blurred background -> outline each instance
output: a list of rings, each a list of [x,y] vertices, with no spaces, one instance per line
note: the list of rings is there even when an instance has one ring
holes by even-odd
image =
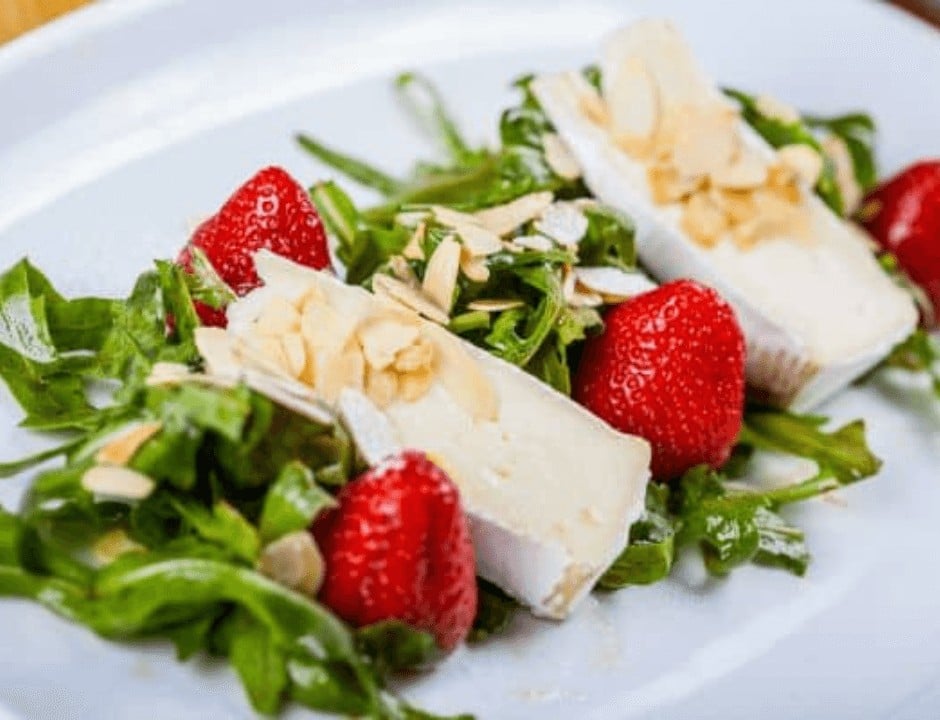
[[[92,0],[0,0],[0,44],[67,12],[88,3]],[[940,0],[890,0],[890,3],[904,8],[939,26],[940,26]],[[120,2],[128,0],[98,0],[101,1]]]

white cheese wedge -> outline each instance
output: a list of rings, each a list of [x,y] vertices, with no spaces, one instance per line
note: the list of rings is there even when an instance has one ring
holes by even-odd
[[[624,150],[611,131],[611,125],[645,132],[660,114],[705,104],[730,106],[693,57],[684,40],[667,21],[640,21],[612,35],[605,48],[602,65],[610,111],[578,72],[537,77],[531,87],[563,141],[581,166],[586,184],[598,199],[629,214],[635,220],[639,258],[659,281],[690,277],[716,288],[733,306],[747,338],[747,379],[760,399],[802,411],[820,403],[871,368],[914,329],[918,318],[913,300],[883,273],[858,231],[833,213],[804,185],[800,187],[802,220],[810,232],[807,240],[781,234],[743,248],[726,237],[709,248],[693,241],[682,228],[680,203],[654,203],[644,160]],[[769,161],[776,157],[773,150],[738,117],[734,122],[739,141],[757,157]],[[625,84],[610,88],[619,76]]]
[[[434,376],[424,393],[412,402],[397,396],[380,409],[366,394],[347,387],[330,400],[356,440],[361,455],[373,463],[399,447],[422,449],[449,474],[459,488],[475,546],[479,573],[531,608],[536,615],[562,619],[578,604],[625,546],[630,526],[642,513],[649,474],[650,447],[644,440],[617,432],[589,412],[521,370],[465,342],[439,326],[397,306],[393,313],[409,312],[409,319],[436,348]],[[389,302],[358,287],[348,286],[329,274],[306,269],[264,251],[256,256],[256,268],[267,285],[235,303],[229,311],[229,336],[240,342],[253,343],[254,323],[277,294],[295,304],[302,297],[308,314],[327,319],[333,310],[341,315],[344,327],[371,327],[390,312]],[[454,385],[463,382],[480,395],[491,393],[496,402],[465,397]],[[327,332],[339,325],[333,320],[321,327]],[[312,344],[320,347],[330,345],[321,338]]]

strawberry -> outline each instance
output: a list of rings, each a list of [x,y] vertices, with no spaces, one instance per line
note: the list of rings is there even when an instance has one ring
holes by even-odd
[[[193,234],[189,244],[201,249],[220,277],[239,297],[261,285],[251,256],[262,247],[311,268],[322,269],[330,266],[326,235],[323,225],[305,190],[283,168],[269,167],[260,171],[234,192],[216,214],[201,224]],[[215,310],[197,301],[196,309],[206,325],[225,325],[224,311]],[[188,245],[179,255],[177,262],[191,272],[193,263]]]
[[[911,280],[922,288],[928,297],[933,308],[932,317],[925,319],[926,324],[936,327],[940,320],[940,159],[917,163],[876,188],[866,199],[861,212],[864,225],[882,247],[895,256],[900,266]]]
[[[604,332],[588,340],[573,382],[575,399],[618,430],[643,437],[652,444],[652,471],[655,478],[670,479],[701,463],[719,468],[728,458],[742,424],[744,397],[745,340],[731,308],[715,291],[688,280],[676,280],[614,307],[606,314]]]
[[[348,622],[358,627],[393,618],[434,635],[440,648],[450,651],[468,635],[476,613],[477,597],[474,551],[456,487],[446,474],[419,451],[409,450],[389,459],[344,486],[337,496],[338,507],[324,514],[314,523],[313,532],[325,559],[326,573],[319,599]]]

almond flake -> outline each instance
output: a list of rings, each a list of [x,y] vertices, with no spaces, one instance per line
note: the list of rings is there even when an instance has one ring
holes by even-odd
[[[392,369],[379,370],[367,365],[365,376],[365,394],[380,408],[384,408],[391,404],[398,394],[398,376]]]
[[[285,365],[289,374],[295,378],[301,377],[307,365],[307,356],[306,345],[303,336],[298,332],[291,332],[285,334],[280,337],[281,348],[285,359]]]
[[[567,304],[572,307],[597,307],[603,305],[603,299],[600,294],[589,290],[579,289],[577,286],[577,277],[572,266],[566,266],[564,270],[562,289],[564,298]]]
[[[429,326],[430,338],[434,343],[440,360],[438,368],[438,377],[448,392],[476,421],[495,421],[499,414],[499,402],[493,386],[461,340],[444,329],[436,326]]]
[[[709,192],[709,196],[714,203],[723,210],[732,225],[748,222],[757,215],[757,207],[753,197],[753,193],[748,191],[724,190],[713,187]]]
[[[738,150],[739,139],[736,132],[735,123],[736,115],[726,106],[716,106],[709,108],[688,109],[672,147],[672,159],[681,174],[687,176],[701,176],[722,169],[732,162]]]
[[[843,212],[847,215],[851,215],[860,204],[863,198],[863,192],[855,177],[852,157],[844,140],[838,136],[830,135],[823,140],[822,144],[824,152],[833,162],[836,172],[836,182],[843,200]]]
[[[743,190],[756,188],[766,184],[768,176],[768,169],[766,163],[753,152],[745,151],[740,154],[733,162],[710,172],[709,177],[713,185],[732,190]]]
[[[783,200],[792,204],[799,203],[803,197],[799,186],[798,177],[795,171],[791,168],[781,163],[778,163],[771,166],[768,172],[767,189]]]
[[[523,235],[515,238],[511,241],[512,245],[519,249],[525,249],[542,252],[548,252],[554,248],[554,244],[552,240],[542,235]]]
[[[582,112],[591,122],[602,127],[608,127],[611,120],[609,110],[606,103],[597,91],[585,81],[579,90],[579,105]]]
[[[639,57],[632,55],[623,59],[617,67],[604,74],[604,96],[610,113],[612,130],[616,136],[629,140],[647,141],[654,133],[660,117],[659,99],[657,86],[646,65]]]
[[[325,566],[322,556],[310,532],[306,530],[300,530],[285,535],[264,547],[260,556],[258,564],[259,572],[283,586],[314,598],[322,585],[324,576]]]
[[[766,117],[778,120],[786,124],[792,124],[800,122],[801,118],[800,113],[794,108],[788,104],[770,95],[762,94],[757,97],[755,104],[757,109],[760,114]]]
[[[651,194],[653,201],[658,204],[669,204],[684,200],[702,188],[704,181],[702,177],[694,177],[682,176],[676,168],[670,165],[660,164],[648,167],[647,176]]]
[[[428,370],[433,367],[435,356],[433,344],[425,338],[419,337],[416,341],[396,354],[392,366],[394,370],[400,373],[409,373]]]
[[[790,144],[777,149],[777,156],[779,161],[794,172],[804,183],[811,187],[815,186],[823,170],[823,159],[819,153],[809,146],[804,144]]]
[[[293,304],[279,295],[275,295],[268,301],[255,321],[257,332],[266,335],[280,335],[299,330],[300,315]]]
[[[714,247],[729,228],[729,223],[726,214],[703,192],[692,196],[685,205],[684,211],[681,219],[681,228],[698,244],[707,248]]]
[[[362,353],[355,343],[349,343],[344,349],[325,358],[317,379],[317,389],[320,395],[329,403],[334,403],[341,390],[348,387],[359,389],[364,386],[365,372],[365,361]]]
[[[391,277],[377,274],[372,279],[373,289],[376,295],[396,302],[438,324],[445,325],[449,322],[449,315],[442,310],[419,291]]]
[[[489,268],[484,258],[471,256],[464,247],[460,260],[460,270],[467,278],[473,282],[482,283],[486,282],[490,276]]]
[[[420,283],[417,276],[411,266],[402,255],[394,255],[389,260],[389,268],[393,274],[397,279],[414,288],[419,287]]]
[[[161,362],[157,362],[153,366],[146,380],[146,386],[173,385],[181,384],[186,381],[191,375],[189,368],[185,365],[179,363]]]
[[[446,237],[438,245],[427,264],[422,285],[422,293],[445,312],[449,313],[457,283],[460,261],[461,245],[451,237]]]
[[[544,210],[540,217],[534,224],[535,229],[564,246],[569,248],[576,247],[587,231],[589,223],[584,214],[572,204],[559,202],[551,205]]]
[[[420,222],[416,227],[402,253],[405,258],[415,260],[424,260],[425,258],[422,246],[426,231],[426,223]]]
[[[82,477],[81,483],[84,489],[98,496],[122,500],[141,500],[146,498],[152,493],[156,486],[152,479],[143,474],[122,466],[113,465],[101,465],[93,467],[86,471]]]
[[[467,308],[472,311],[493,312],[499,312],[525,306],[525,304],[522,300],[516,299],[483,299],[468,303]]]
[[[420,209],[422,210],[415,210],[399,212],[395,216],[395,224],[405,227],[415,228],[420,224],[427,220],[430,210]]]
[[[480,223],[474,214],[465,213],[443,206],[432,206],[431,209],[435,220],[444,226],[454,228],[461,225],[480,225]]]
[[[491,232],[501,237],[507,235],[524,224],[538,217],[552,203],[553,197],[552,193],[548,191],[542,191],[522,196],[508,203],[477,211],[475,216],[479,223]]]
[[[146,547],[132,540],[123,528],[114,528],[99,536],[90,549],[92,554],[99,565],[106,565],[123,555],[132,552],[146,552]]]
[[[202,327],[195,329],[195,343],[198,350],[205,363],[208,372],[213,375],[225,377],[237,377],[240,371],[241,366],[236,357],[234,347],[234,339],[223,328]]]
[[[460,224],[452,227],[459,236],[463,245],[472,256],[480,257],[487,256],[502,250],[502,245],[500,237],[487,229],[474,224]]]
[[[418,371],[400,375],[398,379],[398,391],[400,399],[405,402],[414,402],[424,396],[430,388],[436,376],[434,372],[428,369]]]
[[[363,349],[363,354],[367,364],[373,369],[378,370],[386,369],[392,365],[398,353],[412,345],[419,339],[420,331],[416,324],[409,325],[400,322],[383,318],[366,321],[358,330],[358,337]]]
[[[578,284],[587,290],[600,294],[607,305],[624,300],[656,288],[658,286],[641,272],[626,272],[618,268],[610,267],[575,267],[573,271]]]
[[[111,439],[99,449],[95,456],[96,462],[100,464],[119,465],[126,465],[143,445],[162,429],[162,422],[150,421],[137,424],[123,431]]]
[[[574,180],[581,176],[582,172],[580,165],[564,141],[555,133],[544,133],[541,138],[542,145],[546,162],[555,175],[566,180]]]

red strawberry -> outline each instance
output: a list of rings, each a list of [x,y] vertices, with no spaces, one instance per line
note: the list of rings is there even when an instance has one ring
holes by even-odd
[[[883,248],[894,255],[907,275],[926,292],[933,307],[932,318],[927,319],[929,324],[935,326],[940,322],[940,159],[915,164],[875,189],[864,202],[862,213],[865,226]]]
[[[656,478],[669,479],[702,462],[717,468],[726,461],[743,422],[745,342],[731,307],[714,291],[686,279],[669,283],[617,306],[605,315],[605,332],[587,341],[574,381],[574,396],[579,402],[619,430],[646,438],[652,445],[652,472]]]
[[[261,284],[254,267],[252,253],[265,248],[305,266],[321,269],[331,266],[324,227],[306,191],[283,168],[269,167],[258,172],[232,195],[215,215],[199,225],[189,243],[201,249],[221,278],[239,295],[244,295]],[[197,302],[196,308],[206,325],[225,325],[224,313]],[[192,270],[190,252],[187,246],[176,261],[188,270]]]
[[[339,507],[319,518],[312,529],[325,560],[326,576],[319,598],[341,617],[356,627],[395,618],[434,635],[440,648],[450,651],[468,635],[476,613],[477,597],[474,554],[467,523],[460,504],[457,488],[445,473],[420,452],[409,450],[380,464],[345,486],[338,495]]]

